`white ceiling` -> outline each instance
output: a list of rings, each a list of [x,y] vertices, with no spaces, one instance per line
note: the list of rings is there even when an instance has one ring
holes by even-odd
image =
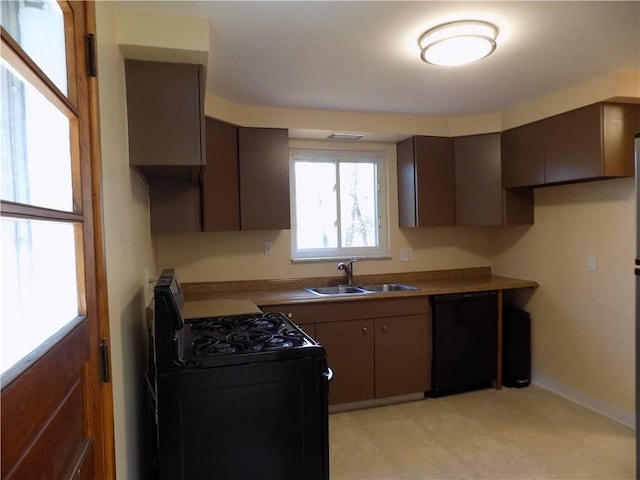
[[[612,2],[581,2],[503,1],[499,2],[301,1],[275,2],[143,1],[123,3],[124,7],[195,16],[207,16],[210,20],[210,50],[208,64],[207,93],[238,102],[259,105],[296,108],[429,115],[452,115],[496,112],[522,102],[555,92],[617,69],[640,70],[640,1]],[[446,68],[427,65],[419,59],[417,39],[423,31],[441,22],[468,18],[487,20],[500,26],[497,51],[485,60],[464,67]]]

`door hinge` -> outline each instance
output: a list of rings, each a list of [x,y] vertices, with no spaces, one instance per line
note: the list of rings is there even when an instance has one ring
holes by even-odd
[[[109,347],[107,339],[103,338],[100,342],[99,347],[100,350],[101,368],[102,379],[103,383],[110,383],[110,364]]]
[[[93,77],[97,77],[96,49],[95,42],[95,36],[92,32],[86,36],[87,65],[87,75]]]

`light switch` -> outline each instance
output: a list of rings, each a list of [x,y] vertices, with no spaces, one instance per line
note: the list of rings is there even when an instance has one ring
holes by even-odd
[[[587,271],[590,272],[596,272],[597,270],[597,260],[596,256],[587,256]]]
[[[273,253],[273,242],[268,240],[266,241],[264,241],[264,255],[272,255]]]

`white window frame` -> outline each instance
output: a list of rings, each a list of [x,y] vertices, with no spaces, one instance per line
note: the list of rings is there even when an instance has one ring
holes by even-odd
[[[375,258],[389,258],[389,234],[390,236],[388,209],[387,166],[387,156],[384,151],[374,150],[346,150],[327,148],[298,148],[290,150],[291,248],[291,257],[293,261],[333,260]],[[376,163],[376,179],[378,188],[377,203],[376,207],[378,220],[378,245],[370,247],[356,247],[344,248],[340,247],[340,233],[338,248],[306,249],[299,249],[297,243],[297,227],[296,220],[297,216],[295,174],[295,161],[310,161],[359,162]],[[339,214],[340,204],[338,200],[337,205],[338,230],[340,228]]]

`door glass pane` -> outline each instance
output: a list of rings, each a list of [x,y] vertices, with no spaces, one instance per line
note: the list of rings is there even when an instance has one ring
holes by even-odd
[[[78,315],[78,304],[74,224],[4,218],[1,223],[2,234],[2,318],[0,371],[4,372]]]
[[[375,164],[362,162],[354,163],[340,162],[340,200],[341,210],[340,215],[341,221],[342,243],[341,247],[364,247],[377,245],[377,216],[376,209],[377,187],[375,168]]]
[[[2,177],[1,199],[66,211],[73,211],[72,178],[70,147],[70,127],[68,118],[53,105],[35,88],[27,82],[3,60],[0,73],[1,117]]]
[[[297,242],[297,249],[310,249],[337,248],[337,204],[335,188],[336,184],[336,173],[335,162],[308,162],[300,161],[295,163],[296,226]]]
[[[0,19],[2,26],[63,93],[67,94],[67,76],[66,61],[64,15],[56,0],[1,0],[0,5]]]

